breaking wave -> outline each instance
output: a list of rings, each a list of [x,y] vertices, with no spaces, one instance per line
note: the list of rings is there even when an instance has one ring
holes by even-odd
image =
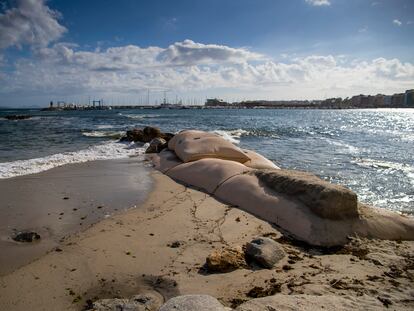
[[[1,179],[37,173],[67,164],[80,163],[97,160],[120,159],[140,155],[144,153],[145,149],[134,144],[125,144],[111,141],[104,144],[91,146],[85,149],[73,152],[67,152],[55,154],[39,158],[0,163],[0,177]]]

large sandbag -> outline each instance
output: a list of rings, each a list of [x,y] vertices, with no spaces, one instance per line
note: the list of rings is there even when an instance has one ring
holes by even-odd
[[[177,136],[171,144],[177,156],[184,162],[190,162],[205,158],[215,158],[234,161],[242,163],[250,160],[242,150],[223,138],[211,133],[188,131],[184,132],[176,135]]]
[[[251,168],[258,169],[278,169],[280,168],[273,163],[273,162],[261,155],[251,150],[245,149],[243,149],[243,152],[248,156],[250,160],[242,164]]]
[[[354,217],[358,217],[358,204],[357,195],[353,192],[345,187],[327,182],[310,173],[293,170],[279,170],[259,170],[255,172],[258,178],[268,186],[277,192],[293,196],[311,209],[314,213],[323,218],[340,219]]]
[[[154,168],[162,172],[162,173],[166,173],[167,172],[172,168],[183,163],[179,158],[177,158],[174,152],[167,150],[163,149],[160,153],[154,154],[146,154],[146,159],[152,162],[154,166]]]
[[[234,205],[264,220],[274,224],[295,238],[313,245],[322,246],[333,246],[346,244],[349,236],[356,236],[385,239],[397,239],[414,240],[414,219],[390,212],[364,206],[360,207],[358,217],[334,220],[320,217],[301,201],[292,196],[279,193],[266,185],[253,173],[237,175],[222,184],[215,192],[215,196],[226,203]]]
[[[219,159],[209,158],[199,160],[182,164],[170,169],[166,174],[172,178],[192,186],[197,187],[206,191],[209,193],[213,193],[221,184],[233,176],[249,172],[251,169],[237,162]]]
[[[168,143],[168,147],[169,149],[174,151],[175,149],[176,144],[178,140],[187,139],[197,139],[203,137],[218,137],[218,135],[211,133],[198,130],[182,130],[171,138]]]

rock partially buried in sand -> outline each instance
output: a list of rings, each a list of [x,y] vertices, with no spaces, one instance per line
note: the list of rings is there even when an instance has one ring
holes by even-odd
[[[257,177],[270,188],[279,193],[286,194],[297,199],[310,208],[316,214],[321,217],[331,219],[341,219],[358,217],[358,206],[357,195],[347,188],[324,181],[316,176],[312,174],[304,172],[292,170],[282,170],[260,170],[255,172]]]
[[[103,299],[95,301],[92,305],[92,308],[88,309],[90,311],[115,311],[113,310],[122,311],[158,311],[163,302],[163,298],[160,294],[156,293],[146,293],[137,295],[129,299],[117,299],[119,298],[111,299]]]
[[[40,240],[40,235],[35,232],[20,232],[13,237],[11,238],[15,241],[20,242],[30,243],[34,241]]]
[[[256,263],[265,268],[271,269],[278,262],[285,257],[285,253],[283,249],[280,244],[273,240],[269,238],[264,237],[260,237],[253,240],[246,245],[246,249],[245,251],[246,257]]]
[[[225,307],[215,298],[211,296],[207,295],[185,295],[181,296],[177,296],[167,301],[158,311],[227,311],[231,309]]]
[[[216,250],[211,253],[206,259],[206,267],[209,272],[217,272],[221,273],[228,272],[247,266],[244,258],[244,254],[241,247],[235,247],[233,248],[225,248],[220,250]]]
[[[167,148],[167,143],[165,139],[161,138],[156,138],[152,139],[149,146],[146,150],[145,153],[158,153],[162,151],[163,149]]]

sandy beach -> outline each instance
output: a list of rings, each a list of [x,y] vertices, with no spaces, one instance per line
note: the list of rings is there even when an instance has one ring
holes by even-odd
[[[0,179],[0,249],[0,275],[4,275],[42,255],[53,248],[59,246],[61,239],[68,235],[79,231],[117,212],[143,203],[152,186],[149,170],[136,158],[129,159],[97,161],[62,166],[36,174],[26,175],[8,179]],[[41,235],[41,243],[22,244],[14,242],[11,237],[21,230],[32,230]]]
[[[316,297],[329,309],[334,309],[379,310],[386,308],[393,310],[412,310],[414,303],[413,281],[414,277],[414,243],[410,241],[391,241],[352,239],[345,247],[327,248],[317,248],[290,240],[282,235],[275,226],[238,209],[220,202],[205,193],[185,186],[154,170],[150,174],[153,179],[154,186],[146,201],[135,208],[124,211],[101,221],[85,230],[61,239],[58,250],[54,250],[13,272],[0,277],[0,305],[2,310],[25,310],[30,306],[30,310],[82,310],[89,300],[108,298],[127,298],[140,293],[155,292],[165,301],[174,296],[186,294],[207,294],[215,297],[227,307],[235,308],[242,303],[255,298],[276,295],[281,302],[289,296],[304,300],[301,304],[317,310],[319,305],[311,300]],[[263,269],[253,265],[246,266],[227,273],[213,273],[205,269],[206,257],[215,250],[231,247],[241,246],[258,236],[266,236],[279,242],[287,255],[271,269]],[[91,168],[89,176],[100,177],[99,170]],[[50,182],[49,176],[41,178],[41,183]],[[239,310],[251,310],[246,307]]]

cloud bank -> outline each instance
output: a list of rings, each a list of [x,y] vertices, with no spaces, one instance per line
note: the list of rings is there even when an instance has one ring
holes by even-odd
[[[385,92],[393,92],[412,86],[414,82],[414,65],[410,63],[403,63],[397,59],[376,58],[370,61],[364,61],[348,59],[342,56],[326,55],[314,55],[297,58],[288,57],[279,62],[244,48],[237,48],[221,45],[197,43],[190,40],[180,41],[165,48],[153,46],[145,47],[130,45],[109,48],[101,51],[86,51],[73,44],[61,43],[37,49],[32,59],[19,59],[14,65],[14,70],[10,73],[0,75],[0,94],[38,94],[64,96],[71,94],[99,94],[103,97],[109,94],[129,94],[131,98],[148,89],[157,90],[170,90],[183,93],[196,92],[208,94],[210,90],[220,89],[223,95],[228,90],[250,94],[252,98],[321,98],[334,92],[341,95],[352,95],[360,93]]]
[[[44,0],[16,0],[17,7],[6,9],[4,13],[0,15],[0,49],[14,46],[19,48],[24,45],[37,46],[47,46],[49,43],[59,39],[66,30],[64,26],[60,25],[58,21],[59,13],[47,7]]]

